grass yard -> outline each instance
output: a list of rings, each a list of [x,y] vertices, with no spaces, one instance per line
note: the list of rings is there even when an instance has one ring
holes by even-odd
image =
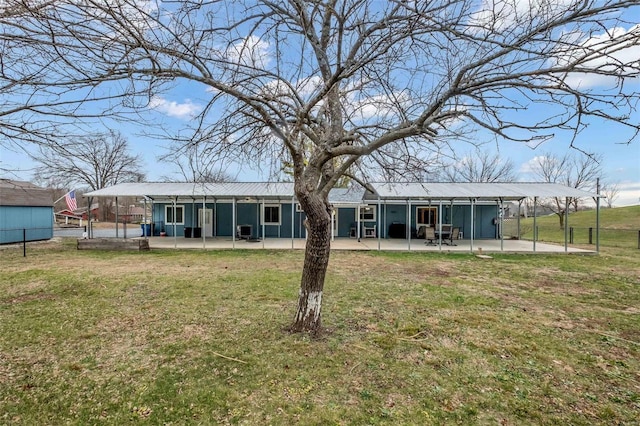
[[[640,248],[640,205],[627,207],[611,208],[604,208],[600,210],[600,242],[601,246],[628,248]],[[585,210],[577,212],[571,212],[569,216],[569,228],[573,228],[574,234],[574,244],[589,244],[589,228],[593,228],[591,244],[595,244],[596,210]],[[559,225],[559,219],[556,214],[536,218],[536,224],[538,231],[538,241],[543,241],[559,243],[564,243],[565,237],[565,231]],[[521,219],[521,238],[529,240],[533,239],[533,218]],[[517,234],[515,220],[508,226],[507,231],[513,235]]]
[[[74,241],[33,245],[24,259],[20,248],[0,248],[0,423],[22,425],[150,424],[157,425],[207,424],[290,425],[430,424],[495,425],[640,425],[640,257],[637,249],[603,249],[600,256],[495,255],[493,259],[479,259],[467,254],[350,252],[334,252],[326,282],[323,313],[326,333],[318,340],[285,332],[294,312],[303,253],[299,251],[156,251],[137,253],[75,251]]]

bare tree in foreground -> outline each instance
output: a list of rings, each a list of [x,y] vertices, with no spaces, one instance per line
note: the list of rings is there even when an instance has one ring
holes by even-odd
[[[565,184],[567,186],[586,191],[596,192],[598,179],[602,174],[602,170],[600,164],[602,160],[602,156],[595,156],[567,154],[561,157],[549,153],[536,157],[531,165],[531,171],[544,182]],[[543,203],[558,216],[560,228],[564,228],[564,219],[566,211],[573,206],[574,211],[578,211],[581,200],[577,198],[571,197],[567,199],[555,197]]]
[[[53,97],[52,113],[84,112],[101,106],[107,112],[126,107],[138,111],[153,107],[162,91],[188,85],[191,99],[198,95],[205,106],[190,128],[175,136],[174,142],[204,142],[221,158],[231,155],[292,165],[296,196],[307,217],[309,229],[297,309],[292,331],[320,331],[323,288],[329,259],[331,212],[327,194],[347,172],[363,182],[385,170],[417,175],[427,153],[469,137],[473,128],[492,133],[501,139],[520,142],[544,141],[565,130],[577,138],[586,124],[610,120],[629,130],[629,140],[636,138],[639,126],[628,118],[638,102],[638,93],[625,89],[624,80],[640,75],[637,55],[625,55],[640,38],[640,27],[622,19],[638,11],[638,0],[541,0],[534,2],[491,0],[380,1],[374,0],[205,1],[153,2],[142,0],[58,0],[52,8],[30,0],[6,0],[3,7],[20,9],[19,18],[5,19],[0,12],[0,43],[5,63],[21,63],[20,67],[2,68],[3,88],[11,80],[11,90],[46,113],[47,99]],[[589,83],[592,75],[603,79],[606,87]]]

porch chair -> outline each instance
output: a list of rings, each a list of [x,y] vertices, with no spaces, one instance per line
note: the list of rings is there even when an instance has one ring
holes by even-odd
[[[423,238],[426,240],[425,243],[427,245],[436,245],[436,239],[435,230],[433,227],[421,226],[417,234],[417,238]]]
[[[447,243],[452,246],[456,246],[458,245],[454,243],[454,240],[456,240],[459,238],[460,232],[460,228],[456,227],[452,228],[448,238],[445,240],[449,242]]]

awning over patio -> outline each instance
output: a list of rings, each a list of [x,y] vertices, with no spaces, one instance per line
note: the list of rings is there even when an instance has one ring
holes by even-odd
[[[516,182],[512,183],[371,183],[370,185],[376,194],[367,194],[367,198],[374,199],[378,197],[383,200],[443,200],[466,199],[516,201],[533,197],[544,198],[557,197],[562,198],[566,197],[577,198],[599,197],[596,194],[554,183],[527,183]]]

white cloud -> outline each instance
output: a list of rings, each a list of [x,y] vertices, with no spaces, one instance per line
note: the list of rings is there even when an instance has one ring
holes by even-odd
[[[625,206],[636,205],[640,204],[640,182],[628,182],[619,184],[619,190],[618,197],[614,201],[614,206]]]
[[[203,108],[199,105],[194,103],[188,99],[181,103],[170,101],[159,96],[154,96],[149,103],[149,107],[158,111],[171,117],[183,119],[190,119],[197,115]]]
[[[571,87],[583,89],[599,86],[606,86],[613,87],[617,83],[616,75],[637,73],[640,68],[640,45],[636,43],[640,35],[640,25],[636,25],[628,30],[618,27],[609,30],[600,34],[592,35],[577,42],[577,46],[558,55],[555,60],[558,65],[565,65],[583,56],[587,59],[580,67],[600,72],[572,73],[568,74],[565,81]],[[598,56],[594,59],[588,60],[589,56]],[[607,75],[599,74],[604,71]]]
[[[476,27],[478,31],[485,32],[501,33],[508,29],[521,24],[527,24],[537,17],[552,16],[568,8],[576,0],[483,0],[480,6],[471,16],[470,24]]]
[[[226,49],[226,57],[231,63],[258,68],[264,68],[267,66],[271,59],[269,52],[269,43],[255,36],[249,36]]]

